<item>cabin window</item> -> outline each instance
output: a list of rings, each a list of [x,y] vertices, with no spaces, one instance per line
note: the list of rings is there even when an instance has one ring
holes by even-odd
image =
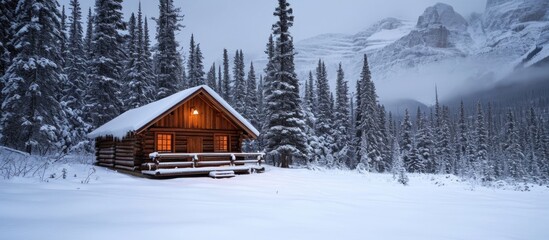
[[[228,149],[229,139],[227,135],[215,135],[214,138],[214,151],[217,152],[228,152]]]
[[[156,151],[159,152],[173,152],[173,134],[167,133],[158,133],[156,136]]]

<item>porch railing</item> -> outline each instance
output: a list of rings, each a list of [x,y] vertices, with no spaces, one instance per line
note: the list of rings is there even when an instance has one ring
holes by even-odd
[[[192,168],[210,166],[215,166],[228,165],[232,166],[245,164],[247,163],[251,163],[259,165],[264,162],[265,153],[161,153],[156,152],[149,154],[152,162],[142,164],[142,170],[154,170],[162,168],[175,168],[188,167]],[[215,157],[219,159],[227,157],[229,160],[200,160],[202,157]],[[238,158],[244,158],[242,159],[236,159]]]

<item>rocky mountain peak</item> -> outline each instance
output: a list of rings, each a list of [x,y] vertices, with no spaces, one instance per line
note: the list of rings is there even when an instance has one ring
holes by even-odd
[[[442,3],[438,3],[433,6],[427,8],[424,12],[418,19],[417,28],[428,28],[435,27],[437,28],[441,25],[445,27],[450,30],[466,31],[468,24],[466,20],[458,13],[454,11],[453,7],[447,4]]]

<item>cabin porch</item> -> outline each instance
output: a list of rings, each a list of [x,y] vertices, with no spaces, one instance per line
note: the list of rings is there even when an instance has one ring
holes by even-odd
[[[213,177],[218,173],[222,173],[230,175],[229,173],[244,173],[262,172],[265,168],[261,165],[264,161],[264,153],[162,153],[154,152],[149,155],[152,162],[143,163],[141,166],[141,173],[145,175],[160,177],[168,176],[209,175]]]

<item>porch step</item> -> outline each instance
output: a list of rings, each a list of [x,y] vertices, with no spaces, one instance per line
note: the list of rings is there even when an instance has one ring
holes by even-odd
[[[234,171],[211,171],[210,173],[209,171],[209,176],[213,178],[228,178],[236,176]]]

